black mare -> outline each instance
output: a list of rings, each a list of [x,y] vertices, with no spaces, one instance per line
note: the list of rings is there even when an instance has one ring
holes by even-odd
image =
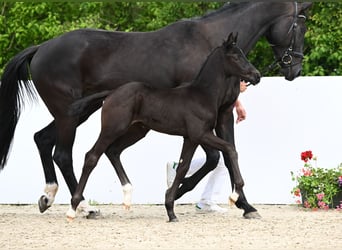
[[[148,82],[151,86],[161,88],[174,88],[182,82],[191,81],[212,49],[218,46],[229,33],[239,31],[239,45],[245,53],[249,52],[263,35],[272,46],[275,58],[281,67],[281,71],[287,80],[294,80],[300,73],[302,67],[304,36],[306,30],[304,12],[312,3],[280,2],[250,2],[248,3],[229,4],[205,16],[193,19],[179,21],[153,32],[114,32],[99,30],[83,29],[72,31],[38,45],[26,49],[15,56],[7,65],[1,79],[0,94],[0,168],[2,169],[6,163],[23,102],[22,91],[32,92],[31,77],[35,87],[54,119],[49,125],[35,134],[34,139],[38,148],[44,170],[46,184],[45,193],[38,202],[41,213],[52,205],[58,188],[54,162],[57,164],[67,184],[71,194],[75,192],[77,181],[74,174],[72,160],[72,150],[77,126],[84,122],[96,110],[102,106],[101,102],[91,103],[83,114],[76,116],[69,116],[66,110],[74,101],[94,93],[112,89],[131,81],[139,81]],[[148,130],[138,126],[132,126],[129,131],[115,142],[118,148],[109,147],[106,153],[119,176],[123,176],[120,180],[123,186],[130,183],[122,168],[119,157],[123,150],[145,136]],[[198,181],[216,166],[219,156],[216,150],[204,147],[207,157],[204,167],[190,178],[185,180],[177,193],[178,198],[196,185]],[[234,143],[234,124],[231,109],[219,116],[215,134],[227,141]],[[256,211],[247,201],[243,193],[235,205],[243,209],[246,217]],[[232,184],[235,178],[226,156],[225,157]]]
[[[214,135],[214,130],[218,115],[234,105],[240,92],[239,79],[243,79],[255,84],[259,82],[261,76],[254,66],[250,64],[241,49],[236,46],[237,37],[230,34],[226,41],[209,55],[192,83],[172,89],[158,89],[141,82],[132,82],[121,86],[113,91],[105,91],[86,97],[75,102],[72,106],[71,113],[75,115],[72,109],[77,110],[76,114],[82,112],[79,107],[86,107],[85,103],[105,99],[102,109],[101,118],[101,132],[94,146],[86,154],[80,180],[75,192],[71,200],[72,209],[67,214],[72,220],[76,214],[76,209],[83,198],[83,193],[88,179],[92,171],[96,166],[99,159],[109,146],[116,147],[115,143],[116,139],[125,134],[133,124],[138,124],[163,133],[183,136],[183,146],[175,179],[172,186],[167,190],[165,198],[165,206],[170,221],[178,221],[174,211],[174,202],[178,188],[189,168],[190,163],[197,146],[201,145],[220,150],[227,154],[230,163],[235,177],[233,185],[237,194],[242,193],[243,180],[239,170],[236,150],[234,145]]]

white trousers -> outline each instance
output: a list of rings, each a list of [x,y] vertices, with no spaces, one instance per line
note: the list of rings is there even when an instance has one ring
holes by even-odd
[[[228,184],[228,171],[224,163],[223,157],[220,151],[220,158],[217,167],[212,171],[208,174],[210,175],[206,185],[202,193],[199,203],[206,204],[210,205],[218,203],[220,195],[222,192],[227,190]],[[187,173],[187,176],[191,176],[193,174],[202,167],[206,159],[204,158],[194,158],[191,162],[190,167]],[[223,187],[226,186],[226,188]]]

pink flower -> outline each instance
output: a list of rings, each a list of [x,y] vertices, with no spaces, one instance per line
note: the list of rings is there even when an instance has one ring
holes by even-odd
[[[322,200],[324,197],[324,193],[318,193],[320,194],[316,194],[318,200],[321,201],[322,201]]]
[[[313,175],[311,170],[309,169],[307,169],[303,168],[302,171],[304,176],[312,176]]]
[[[320,208],[325,208],[323,207],[327,204],[325,202],[321,201],[320,202],[319,200],[318,205]]]
[[[307,200],[305,200],[304,203],[304,207],[306,208],[310,208],[311,206]]]

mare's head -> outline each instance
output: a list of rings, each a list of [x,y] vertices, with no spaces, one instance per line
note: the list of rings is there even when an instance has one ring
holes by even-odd
[[[224,66],[225,74],[228,76],[234,75],[235,76],[239,76],[241,79],[251,83],[254,85],[258,83],[260,80],[261,75],[259,71],[249,62],[244,53],[236,44],[237,40],[237,35],[235,36],[231,32],[227,40],[223,42],[222,47],[224,51]]]
[[[281,16],[274,21],[268,30],[265,35],[272,47],[276,60],[281,65],[281,72],[287,80],[292,81],[301,74],[302,67],[304,40],[304,36],[306,31],[305,20],[306,19],[305,12],[313,3],[305,3],[289,2],[287,4],[288,12],[293,14]],[[285,7],[279,4],[279,8],[283,8]]]

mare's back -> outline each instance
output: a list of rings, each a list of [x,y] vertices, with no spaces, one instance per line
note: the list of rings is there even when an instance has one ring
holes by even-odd
[[[130,81],[143,81],[155,86],[172,87],[176,86],[182,82],[192,80],[210,51],[209,46],[201,35],[201,31],[196,21],[187,20],[177,22],[153,32],[113,32],[101,30],[85,29],[75,30],[43,43],[32,61],[31,69],[34,80],[40,79],[44,74],[54,79],[62,78],[61,72],[69,75],[80,74],[85,83],[77,82],[76,76],[74,84],[81,86],[84,83],[88,89],[99,88],[108,89]]]

